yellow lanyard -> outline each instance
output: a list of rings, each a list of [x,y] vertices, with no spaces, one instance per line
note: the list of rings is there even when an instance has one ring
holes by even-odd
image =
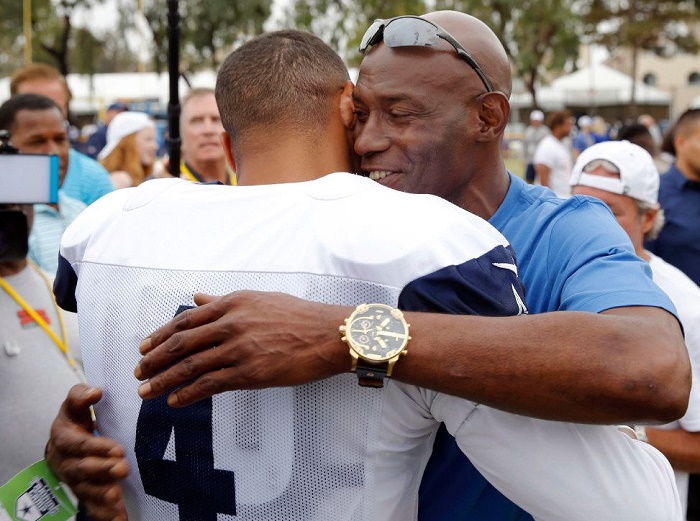
[[[194,182],[198,182],[203,183],[204,181],[197,176],[185,162],[181,162],[180,173],[181,171],[181,178]],[[230,169],[227,165],[226,172],[228,177],[228,181],[229,185],[233,186],[237,186],[237,180],[234,173]]]
[[[63,354],[71,367],[77,372],[82,381],[86,381],[81,370],[70,353],[66,345],[67,334],[61,311],[56,303],[50,283],[48,279],[45,275],[33,262],[29,261],[30,265],[40,276],[44,281],[51,296],[59,323],[62,339],[61,341],[58,337],[45,321],[1,276],[0,279],[0,286],[5,290],[8,295],[14,299],[19,306],[23,308],[29,315],[50,338]]]

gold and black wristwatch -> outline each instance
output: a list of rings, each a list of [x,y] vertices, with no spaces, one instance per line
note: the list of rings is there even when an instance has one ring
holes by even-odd
[[[406,321],[401,311],[385,304],[360,304],[345,321],[345,325],[340,326],[340,333],[343,341],[349,345],[352,362],[352,371],[357,374],[359,386],[376,387],[383,387],[384,378],[391,376],[393,368],[401,355],[407,353],[406,347],[410,339],[409,332],[409,325]]]

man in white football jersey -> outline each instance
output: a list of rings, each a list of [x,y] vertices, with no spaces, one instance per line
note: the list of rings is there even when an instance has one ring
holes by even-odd
[[[230,54],[219,71],[216,93],[226,133],[222,136],[228,158],[238,175],[240,187],[192,184],[179,180],[157,180],[107,196],[91,206],[64,236],[56,293],[61,306],[79,311],[85,368],[91,383],[105,391],[96,408],[101,437],[91,438],[86,406],[101,393],[75,388],[55,424],[47,456],[55,472],[76,491],[93,519],[163,520],[415,520],[418,488],[438,423],[443,422],[478,468],[501,491],[540,520],[625,520],[679,520],[679,505],[670,465],[655,449],[631,439],[614,428],[545,421],[510,414],[465,400],[388,379],[406,348],[409,328],[391,308],[401,300],[431,308],[437,300],[444,312],[500,316],[526,314],[522,289],[508,242],[486,222],[434,196],[404,194],[352,174],[347,129],[353,124],[352,87],[341,59],[318,38],[296,31],[281,31],[256,38]],[[194,292],[222,294],[241,289],[273,291],[346,306],[350,317],[344,332],[354,371],[295,387],[296,368],[318,363],[313,356],[290,356],[275,361],[288,367],[288,386],[256,391],[227,391],[185,407],[173,407],[165,395],[136,379],[143,368],[158,366],[157,355],[141,359],[140,340],[193,302]],[[214,347],[200,362],[212,369],[219,355]],[[187,346],[176,347],[186,368],[189,364]],[[251,342],[247,350],[266,350],[266,343]],[[126,476],[120,491],[112,481]]]

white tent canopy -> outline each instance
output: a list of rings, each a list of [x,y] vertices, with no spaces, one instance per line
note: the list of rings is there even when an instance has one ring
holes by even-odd
[[[78,75],[72,74],[68,76],[68,84],[71,90],[73,97],[70,108],[73,113],[98,113],[116,100],[132,101],[156,100],[166,106],[169,96],[169,77],[167,73],[114,73],[112,74]],[[206,71],[187,75],[192,87],[206,87],[213,88],[215,84],[215,73],[211,71]],[[0,102],[10,97],[9,78],[2,78],[0,82]],[[180,96],[184,95],[189,89],[185,80],[180,77],[179,84]]]
[[[555,79],[547,86],[542,86],[537,90],[538,104],[543,108],[549,110],[555,110],[570,106],[603,106],[629,104],[631,99],[632,81],[631,77],[603,64],[596,64]],[[635,99],[638,104],[671,105],[671,95],[659,89],[636,81]],[[531,106],[532,101],[529,93],[518,93],[511,96],[511,104],[515,107]]]

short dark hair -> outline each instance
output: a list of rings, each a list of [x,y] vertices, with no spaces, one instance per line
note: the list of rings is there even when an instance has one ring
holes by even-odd
[[[699,122],[700,122],[700,108],[695,108],[686,110],[678,119],[673,128],[674,132],[674,135],[683,134],[688,132],[692,126]]]
[[[63,111],[54,101],[47,97],[42,95],[29,93],[18,94],[11,97],[0,106],[0,130],[6,130],[11,131],[16,119],[17,113],[22,110],[39,111],[55,109],[63,116]]]
[[[657,148],[652,135],[647,126],[640,123],[632,123],[623,127],[617,132],[616,140],[621,141],[626,140],[641,147],[647,151],[652,157],[656,157],[658,154]]]
[[[631,142],[635,142],[633,140],[639,137],[652,137],[650,132],[648,128],[644,124],[638,123],[633,123],[624,126],[618,131],[617,140],[621,141],[626,140]]]
[[[251,40],[234,51],[225,59],[218,73],[215,92],[223,126],[235,144],[254,130],[271,129],[283,127],[311,135],[320,131],[330,116],[329,103],[349,78],[347,68],[339,55],[319,38],[306,32],[295,30],[281,30],[262,35]]]
[[[546,124],[551,130],[561,125],[572,117],[572,113],[568,110],[561,110],[549,114],[547,118]]]

